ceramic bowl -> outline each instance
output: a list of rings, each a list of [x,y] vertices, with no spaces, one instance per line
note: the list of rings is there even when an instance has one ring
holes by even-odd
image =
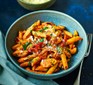
[[[27,3],[21,0],[17,0],[20,5],[24,8],[28,10],[37,10],[44,9],[48,8],[54,4],[56,0],[50,0],[44,3],[38,4],[32,4],[34,3],[30,4],[32,3]]]
[[[15,65],[17,67],[24,73],[32,77],[42,79],[53,79],[57,78],[62,77],[72,72],[80,63],[84,57],[84,56],[86,53],[88,45],[86,32],[85,31],[83,27],[74,19],[68,15],[61,12],[49,10],[44,10],[40,11],[37,11],[29,13],[25,15],[24,15],[16,20],[9,28],[6,34],[5,43],[6,51],[8,55],[8,56],[10,59]],[[12,54],[13,52],[12,48],[11,50],[12,47],[15,43],[15,39],[17,36],[19,30],[23,30],[28,28],[31,24],[37,21],[37,20],[46,21],[52,22],[56,24],[57,25],[62,25],[66,26],[69,31],[73,33],[75,29],[76,30],[78,31],[80,36],[83,38],[82,43],[81,41],[78,45],[78,50],[77,54],[76,54],[72,57],[70,62],[69,65],[69,69],[65,70],[60,70],[59,72],[52,74],[47,75],[41,74],[37,74],[32,72],[28,72],[28,71],[20,67],[16,59],[15,60],[15,56],[14,58]]]

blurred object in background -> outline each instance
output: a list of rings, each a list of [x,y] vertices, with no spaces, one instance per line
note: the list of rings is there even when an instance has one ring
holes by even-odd
[[[54,4],[56,0],[17,0],[19,4],[23,7],[28,10],[37,10],[44,9],[48,8]]]

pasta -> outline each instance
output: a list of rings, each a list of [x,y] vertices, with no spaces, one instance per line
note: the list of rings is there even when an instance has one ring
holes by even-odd
[[[15,56],[16,57],[18,62],[20,65],[20,66],[29,71],[32,72],[43,74],[52,74],[56,72],[60,71],[60,69],[68,70],[67,69],[69,68],[69,64],[68,63],[73,55],[77,53],[78,48],[77,47],[77,42],[78,42],[83,39],[79,36],[78,30],[77,32],[75,29],[74,33],[72,33],[65,29],[65,26],[57,25],[51,22],[41,22],[39,19],[38,21],[34,23],[26,30],[20,31],[18,32],[18,36],[16,38],[15,44],[16,45],[12,46],[13,52],[13,56]]]

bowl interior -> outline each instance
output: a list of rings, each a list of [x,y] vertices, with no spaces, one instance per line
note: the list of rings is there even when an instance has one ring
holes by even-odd
[[[75,20],[69,16],[63,13],[58,12],[49,10],[41,10],[43,11],[38,11],[27,14],[18,19],[12,24],[8,30],[6,35],[6,39],[5,44],[7,53],[12,62],[19,68],[24,72],[27,74],[29,74],[34,77],[39,78],[40,78],[41,75],[42,77],[43,78],[48,79],[52,79],[60,77],[66,75],[75,69],[80,63],[82,59],[83,59],[87,49],[87,37],[85,32],[81,25]],[[78,50],[77,54],[76,54],[72,57],[70,62],[69,65],[69,69],[67,70],[61,70],[60,72],[50,75],[43,75],[42,73],[42,75],[29,72],[20,67],[15,58],[15,57],[12,56],[13,51],[12,51],[11,47],[15,44],[15,40],[19,30],[23,30],[26,29],[32,24],[38,20],[52,22],[56,24],[57,25],[65,25],[63,26],[67,27],[68,30],[73,33],[75,29],[76,30],[78,31],[80,36],[83,38],[82,42],[79,42],[78,46]]]

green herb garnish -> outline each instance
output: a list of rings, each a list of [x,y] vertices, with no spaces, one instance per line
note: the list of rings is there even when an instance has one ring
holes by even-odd
[[[49,43],[47,43],[47,46],[51,46],[51,44]]]
[[[39,32],[43,32],[45,30],[49,28],[47,27],[42,28],[44,29],[39,30]]]
[[[31,59],[28,63],[28,66],[32,66],[31,65],[32,60]]]
[[[49,29],[48,28],[48,27],[44,27],[43,30]]]
[[[44,40],[44,38],[40,39],[40,42],[43,42]]]
[[[30,43],[27,47],[28,48],[30,48],[34,45]]]
[[[30,43],[30,42],[26,42],[23,46],[23,48],[25,51],[27,47]]]
[[[62,48],[59,46],[57,46],[57,49],[58,53],[62,53]]]
[[[32,30],[30,30],[30,33],[32,33]]]
[[[65,49],[70,53],[70,49],[68,48]]]
[[[38,31],[40,32],[44,31],[42,30],[44,29],[40,30]]]
[[[53,34],[50,34],[51,37]]]

